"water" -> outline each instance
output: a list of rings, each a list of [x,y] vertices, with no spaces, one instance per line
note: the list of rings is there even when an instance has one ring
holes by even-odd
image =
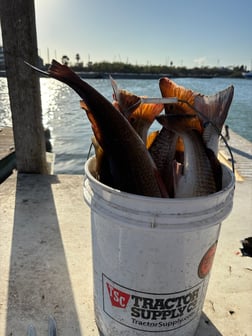
[[[87,157],[90,145],[90,139],[93,134],[88,120],[84,111],[80,109],[79,103],[80,99],[78,95],[67,86],[55,80],[46,78],[41,78],[41,91],[43,114],[43,120],[44,126],[49,128],[51,132],[53,149],[56,156],[54,171],[57,174],[67,173],[68,174],[83,174],[83,166]],[[174,80],[176,83],[205,94],[214,94],[232,84],[235,88],[234,98],[230,109],[226,123],[236,132],[252,142],[252,80],[215,78],[210,79],[180,78]],[[160,93],[158,84],[158,80],[117,80],[120,87],[128,90],[138,95],[145,95],[151,97],[159,97]],[[0,78],[0,126],[11,126],[11,116],[6,78]],[[91,79],[87,81],[101,93],[110,100],[112,96],[112,90],[109,79]],[[159,128],[159,125],[154,124],[153,128]]]

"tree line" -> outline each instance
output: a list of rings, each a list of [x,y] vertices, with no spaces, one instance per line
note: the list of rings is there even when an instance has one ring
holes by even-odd
[[[130,74],[128,73],[141,74],[165,74],[174,77],[238,77],[236,78],[243,77],[242,73],[246,71],[246,67],[244,65],[232,67],[212,67],[204,66],[200,67],[188,68],[184,66],[175,66],[171,60],[170,65],[149,65],[151,64],[142,65],[120,62],[108,62],[110,61],[93,62],[89,61],[85,64],[80,61],[80,56],[77,52],[76,57],[76,61],[74,64],[70,63],[70,59],[67,55],[63,55],[61,59],[62,63],[67,65],[71,67],[74,71],[85,72],[108,73],[123,73]]]

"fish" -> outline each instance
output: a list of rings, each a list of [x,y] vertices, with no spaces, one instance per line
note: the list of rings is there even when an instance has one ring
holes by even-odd
[[[181,198],[205,196],[216,192],[221,189],[222,171],[221,165],[211,149],[208,149],[205,145],[201,134],[198,129],[198,119],[197,115],[189,114],[178,114],[169,114],[157,116],[156,118],[158,122],[169,130],[174,132],[183,139],[184,147],[184,154],[183,173],[179,176],[175,174],[174,182],[174,197]]]
[[[229,110],[233,98],[234,92],[234,86],[232,85],[225,89],[213,95],[199,95],[195,96],[194,103],[194,107],[198,112],[198,116],[204,129],[203,132],[203,138],[207,148],[211,149],[217,156],[218,150],[219,138]]]
[[[67,66],[59,63],[55,60],[53,60],[48,70],[48,75],[70,86],[81,98],[84,102],[87,116],[90,122],[96,139],[103,150],[109,163],[110,172],[113,177],[113,187],[123,191],[135,194],[153,197],[168,197],[168,193],[155,164],[144,143],[127,119],[107,99],[91,86],[83,80]]]
[[[230,107],[234,93],[234,87],[232,85],[221,91],[213,95],[205,95],[195,91],[186,88],[177,84],[168,78],[166,77],[162,77],[159,82],[160,89],[163,97],[168,97],[175,96],[179,99],[177,104],[165,105],[165,110],[167,114],[174,112],[180,114],[196,114],[198,119],[197,126],[198,131],[202,134],[204,143],[206,144],[206,147],[212,150],[216,155],[218,152],[218,141]]]
[[[95,137],[96,136],[92,136],[91,140],[95,150],[95,158],[96,156],[94,175],[95,173],[95,178],[103,183],[103,184],[111,186],[113,185],[113,177],[111,174],[109,166],[109,162],[102,148]]]
[[[163,127],[150,146],[149,150],[159,170],[168,191],[170,197],[174,197],[174,186],[177,174],[181,170],[184,160],[184,143],[180,136],[175,132],[167,127]],[[180,99],[187,100],[193,105],[193,91],[187,90],[183,87],[178,85],[166,77],[159,79],[159,86],[163,98],[168,98],[176,96]],[[172,104],[164,104],[165,115],[176,114],[180,115],[196,113],[184,103],[174,103]],[[200,124],[198,129],[201,129]]]
[[[154,140],[151,144],[148,149],[158,169],[166,187],[170,198],[174,198],[174,178],[173,165],[176,154],[176,147],[178,139],[178,135],[174,131],[170,130],[165,127],[163,127],[156,136]]]
[[[84,81],[68,67],[53,60],[47,75],[68,85],[82,98],[81,107],[85,110],[92,127],[94,135],[92,141],[95,148],[96,160],[96,178],[107,185],[120,190],[135,194],[153,197],[195,197],[209,195],[222,189],[222,167],[217,157],[218,147],[218,138],[225,121],[233,96],[234,90],[232,86],[211,96],[207,96],[178,85],[166,77],[160,79],[159,86],[163,98],[143,98],[127,91],[119,89],[117,83],[111,78],[114,102],[110,102],[90,85]],[[162,125],[162,129],[153,133],[149,137],[148,130],[155,119]],[[160,114],[164,107],[165,114]]]
[[[231,86],[219,92],[214,95],[208,96],[186,88],[177,84],[168,78],[165,77],[160,79],[159,84],[161,93],[163,97],[167,97],[176,96],[178,99],[178,103],[174,104],[165,105],[165,113],[168,115],[194,115],[194,130],[183,134],[180,129],[179,137],[177,141],[175,159],[173,162],[173,175],[169,173],[173,182],[173,188],[175,197],[186,194],[182,187],[185,189],[189,188],[189,180],[185,174],[180,177],[182,171],[186,171],[185,167],[190,164],[185,159],[185,150],[184,148],[186,140],[188,147],[192,138],[201,143],[201,148],[204,149],[204,155],[206,155],[212,171],[215,185],[214,191],[209,190],[210,193],[221,190],[222,184],[222,169],[217,157],[218,151],[219,139],[221,131],[227,116],[228,111],[232,101],[234,91],[234,87]],[[169,192],[171,194],[170,188],[171,182],[167,185],[168,178],[163,177]],[[191,193],[196,195],[202,192],[195,191]],[[168,167],[166,172],[170,172],[170,167]],[[154,160],[158,166],[160,165]],[[170,136],[167,140],[170,141]],[[176,193],[174,188],[177,188]],[[208,181],[214,181],[212,179]]]
[[[154,121],[156,116],[160,114],[164,108],[164,104],[152,103],[141,103],[141,97],[133,94],[126,90],[119,89],[119,88],[115,80],[111,76],[111,81],[112,87],[114,91],[114,105],[123,113],[135,130],[139,135],[145,144],[147,144],[148,130],[149,132],[150,127]]]

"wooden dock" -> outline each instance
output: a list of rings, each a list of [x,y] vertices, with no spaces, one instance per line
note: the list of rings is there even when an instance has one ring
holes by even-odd
[[[230,139],[228,140],[228,144],[232,152],[234,161],[234,165],[235,169],[238,173],[242,179],[252,179],[252,143],[231,130],[229,130],[230,135]],[[219,153],[222,158],[225,159],[225,162],[231,169],[232,165],[232,159],[230,154],[227,148],[222,141],[220,144],[220,149]]]
[[[2,159],[13,152],[14,152],[14,146],[13,129],[10,127],[3,127],[5,128],[0,128],[0,160]]]
[[[12,172],[16,167],[16,163],[15,150],[14,142],[13,131],[12,127],[2,127],[4,128],[0,128],[0,183],[2,183]],[[53,175],[54,161],[54,153],[51,153],[47,152],[46,155],[47,164],[49,173]]]
[[[3,128],[0,128],[0,183],[1,183],[12,174],[13,171],[16,167],[16,157],[15,153],[14,144],[13,131],[11,127],[7,127]]]

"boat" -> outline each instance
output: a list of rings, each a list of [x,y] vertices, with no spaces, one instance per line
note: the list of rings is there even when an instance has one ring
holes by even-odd
[[[252,79],[252,71],[248,71],[250,72],[243,72],[242,74],[244,78],[248,79]]]

